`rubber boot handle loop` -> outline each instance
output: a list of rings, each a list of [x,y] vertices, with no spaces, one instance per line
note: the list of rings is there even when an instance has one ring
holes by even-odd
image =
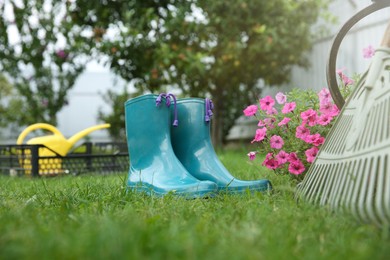
[[[171,100],[170,100],[172,97],[174,104],[174,120],[172,125],[176,127],[178,126],[177,106],[177,101],[175,95],[171,93],[160,93],[156,99],[156,106],[160,106],[162,101],[162,98],[166,98],[166,105],[168,108],[171,104]]]
[[[212,102],[211,99],[206,98],[205,101],[205,121],[208,122],[210,121],[213,114],[212,110],[213,110],[214,107]]]

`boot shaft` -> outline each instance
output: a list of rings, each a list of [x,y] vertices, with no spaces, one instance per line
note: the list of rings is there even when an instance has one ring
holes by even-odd
[[[177,110],[179,123],[178,127],[171,127],[171,135],[175,137],[173,141],[177,147],[181,144],[185,144],[181,141],[187,140],[185,143],[199,144],[201,142],[210,141],[210,126],[211,122],[210,120],[206,121],[206,117],[210,118],[210,113],[206,113],[206,104],[205,99],[197,98],[185,98],[177,100]]]
[[[131,164],[135,166],[142,161],[143,163],[147,163],[147,160],[152,159],[154,154],[163,154],[171,148],[170,125],[171,116],[170,109],[165,104],[165,97],[161,105],[156,105],[156,101],[157,95],[148,94],[128,100],[125,104],[125,124],[126,132],[129,154],[131,158]]]
[[[171,128],[171,136],[173,149],[177,157],[192,176],[200,180],[206,181],[211,181],[217,184],[220,191],[225,191],[237,193],[245,192],[248,189],[252,191],[266,191],[272,186],[268,180],[258,180],[246,181],[237,179],[233,177],[220,161],[215,151],[211,141],[210,132],[210,128],[212,112],[212,103],[209,99],[191,98],[186,98],[177,100],[177,110],[179,125]]]

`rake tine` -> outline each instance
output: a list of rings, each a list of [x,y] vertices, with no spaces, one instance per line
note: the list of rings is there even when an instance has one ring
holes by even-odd
[[[324,194],[323,192],[322,195],[320,202],[320,205],[326,205],[328,201],[329,195],[332,188],[334,182],[335,172],[337,172],[338,164],[334,165],[335,164],[332,164],[329,170],[327,181],[325,184],[324,190]],[[335,168],[337,169],[334,169]]]
[[[371,164],[372,164],[368,173],[367,172],[368,186],[366,200],[364,204],[366,205],[366,211],[369,219],[371,219],[376,225],[380,226],[380,221],[375,211],[375,191],[377,182],[379,162],[380,157],[375,158],[374,156],[371,160]]]
[[[378,175],[376,185],[377,189],[375,193],[375,202],[374,207],[375,205],[375,211],[377,214],[379,218],[381,223],[386,223],[388,222],[384,211],[385,205],[384,206],[384,201],[385,197],[381,195],[383,195],[384,194],[385,176],[386,171],[385,170],[385,157],[378,157],[378,162],[379,160],[377,173]],[[382,167],[383,171],[380,171]]]
[[[385,224],[390,225],[390,169],[389,156],[387,155],[385,156],[384,165],[384,173],[383,171],[385,181],[384,182],[384,190],[383,194],[384,200],[384,205],[383,209],[386,216],[386,220]]]
[[[353,197],[354,186],[356,182],[356,178],[354,174],[360,167],[360,164],[363,162],[360,160],[354,160],[352,163],[353,165],[351,169],[351,171],[346,174],[347,178],[347,184],[344,206],[346,209],[347,205],[352,205],[352,201]]]
[[[331,193],[329,202],[330,206],[334,209],[338,208],[340,200],[339,199],[343,191],[344,184],[345,178],[344,169],[346,168],[346,164],[348,163],[341,163],[341,166],[336,178],[335,185],[335,186],[332,193]]]

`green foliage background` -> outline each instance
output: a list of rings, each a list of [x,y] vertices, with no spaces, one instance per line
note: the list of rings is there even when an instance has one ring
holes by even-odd
[[[41,0],[25,1],[9,0],[0,4],[1,14],[12,9],[14,17],[2,15],[0,21],[0,28],[16,28],[20,37],[16,43],[11,43],[7,30],[0,30],[0,68],[12,81],[25,106],[20,108],[25,116],[17,122],[22,125],[40,121],[55,124],[57,114],[68,101],[67,94],[90,59],[104,60],[113,71],[127,81],[132,81],[140,93],[147,92],[155,93],[168,89],[180,90],[183,96],[212,97],[215,105],[214,138],[218,144],[246,104],[261,94],[261,85],[275,85],[287,82],[293,65],[309,66],[303,54],[310,50],[313,37],[311,27],[317,20],[327,1],[317,0],[277,0],[273,1],[253,0],[224,1],[220,0],[108,1],[91,2],[86,0],[68,1],[54,0],[50,2]],[[108,95],[115,99],[111,90]],[[107,119],[110,115],[99,115]],[[118,108],[113,108],[114,115]]]

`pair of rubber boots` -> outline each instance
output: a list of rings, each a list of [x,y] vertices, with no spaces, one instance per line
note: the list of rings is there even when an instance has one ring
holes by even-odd
[[[244,181],[235,179],[218,159],[210,139],[210,120],[212,113],[212,103],[210,99],[188,98],[176,100],[175,95],[163,93],[159,95],[148,94],[128,100],[125,104],[125,113],[126,131],[130,160],[130,166],[127,187],[129,189],[159,196],[171,193],[189,198],[211,197],[221,190],[231,193],[239,193],[249,191],[265,191],[271,188],[271,183],[267,180]],[[175,120],[171,119],[173,114]]]

